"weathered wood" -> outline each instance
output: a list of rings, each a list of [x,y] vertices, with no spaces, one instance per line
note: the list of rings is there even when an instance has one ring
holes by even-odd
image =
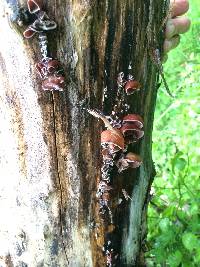
[[[130,97],[131,111],[143,115],[145,123],[145,135],[140,144],[133,148],[135,152],[139,152],[143,159],[143,165],[139,170],[126,172],[124,176],[117,176],[115,180],[115,193],[113,197],[117,202],[123,187],[131,195],[132,201],[126,202],[115,211],[115,222],[118,238],[116,246],[120,253],[118,266],[144,266],[143,247],[146,235],[146,215],[149,190],[154,174],[154,170],[151,155],[151,137],[156,96],[156,70],[150,59],[150,51],[158,45],[154,39],[158,39],[159,29],[164,13],[165,0],[148,1],[134,0],[115,1],[79,0],[57,1],[49,0],[46,4],[45,8],[58,24],[58,29],[49,36],[49,44],[54,55],[62,62],[66,76],[66,87],[64,92],[42,92],[41,83],[35,74],[34,64],[40,56],[36,39],[24,40],[13,28],[13,24],[9,22],[9,18],[16,4],[15,1],[2,1],[0,8],[0,126],[0,171],[1,175],[0,186],[0,266],[53,266],[89,266],[105,266],[105,258],[102,252],[105,228],[98,213],[96,194],[97,184],[100,178],[101,159],[100,154],[100,134],[102,124],[88,115],[84,107],[96,107],[110,113],[115,92],[117,74],[122,71],[127,73],[129,64],[132,65],[134,75],[142,84],[142,92]],[[104,87],[108,87],[108,97],[104,104],[102,100]]]

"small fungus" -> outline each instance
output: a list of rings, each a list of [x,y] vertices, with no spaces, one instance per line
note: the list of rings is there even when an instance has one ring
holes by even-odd
[[[138,81],[134,80],[128,80],[125,85],[125,90],[127,95],[130,95],[136,92],[137,91],[139,91],[141,87],[141,85]]]
[[[118,168],[118,172],[120,173],[125,170],[129,168],[136,168],[140,167],[140,166],[142,163],[142,161],[139,155],[135,154],[136,153],[129,152],[127,155],[123,156],[118,160],[116,164]]]
[[[101,144],[103,147],[107,147],[109,149],[110,153],[115,153],[119,151],[124,149],[124,138],[121,133],[118,129],[115,129],[115,131],[110,130],[106,130],[101,133]]]
[[[125,159],[128,163],[130,168],[139,168],[137,167],[141,166],[142,162],[142,160],[140,156],[134,153],[130,152],[125,156],[124,160]]]
[[[41,62],[36,63],[35,66],[36,70],[40,77],[40,78],[44,79],[47,75],[47,68],[45,62],[39,61]]]
[[[125,138],[126,143],[129,144],[133,142],[135,142],[139,139],[143,137],[144,133],[143,129],[142,131],[143,125],[143,120],[141,116],[137,114],[129,114],[125,116],[124,115],[122,122],[122,126],[120,129],[123,134]]]
[[[28,39],[33,37],[35,34],[37,32],[29,27],[23,32],[24,37]]]
[[[41,10],[42,6],[42,1],[40,0],[28,0],[27,3],[29,12],[32,14],[37,12]]]
[[[38,19],[36,20],[35,20],[33,24],[29,26],[29,27],[37,32],[49,31],[52,30],[56,29],[57,25],[56,22],[53,21],[48,19]]]
[[[125,123],[124,123],[120,129],[122,133],[124,136],[126,144],[129,144],[137,141],[144,136],[144,131],[139,128],[134,124],[132,123],[127,123],[129,122]]]
[[[57,76],[50,76],[42,82],[42,89],[44,90],[55,91],[53,90],[58,91],[63,91],[63,90],[65,86],[65,84],[64,77],[61,75]]]
[[[37,72],[42,79],[47,78],[49,74],[58,74],[59,71],[61,71],[61,67],[59,61],[54,59],[49,58],[44,60],[43,60],[35,64],[35,67]]]
[[[28,26],[28,27],[24,32],[23,34],[25,38],[30,38],[36,33],[41,33],[47,31],[53,30],[56,29],[57,25],[54,21],[48,19],[42,20],[44,19],[36,19],[32,24]]]
[[[129,114],[123,117],[123,119],[122,123],[124,123],[122,124],[129,122],[127,123],[132,123],[137,127],[141,129],[142,127],[143,129],[143,120],[141,116],[137,114]]]
[[[47,64],[47,69],[48,73],[52,73],[51,74],[58,70],[59,70],[60,66],[60,64],[58,60],[52,59],[48,61]]]
[[[129,164],[128,163],[124,158],[124,156],[120,158],[116,163],[117,169],[118,167],[118,172],[120,173],[129,168]]]

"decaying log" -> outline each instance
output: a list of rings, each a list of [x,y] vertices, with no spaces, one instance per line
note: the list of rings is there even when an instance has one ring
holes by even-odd
[[[127,74],[130,63],[134,77],[142,83],[142,91],[130,97],[131,112],[140,114],[145,120],[145,137],[134,149],[143,159],[143,165],[135,171],[131,170],[115,179],[115,199],[120,198],[120,193],[123,188],[130,194],[132,200],[126,201],[116,212],[115,221],[118,231],[115,245],[119,252],[117,266],[144,266],[143,256],[146,233],[146,216],[149,192],[154,173],[151,155],[151,137],[156,96],[157,71],[151,60],[151,51],[159,46],[161,24],[165,14],[166,0],[121,0],[109,1],[87,0],[45,1],[45,8],[58,24],[58,29],[49,35],[49,44],[54,55],[63,63],[66,79],[66,87],[64,92],[42,92],[41,83],[36,74],[34,66],[40,55],[36,38],[25,40],[15,28],[17,5],[26,7],[26,1],[1,0],[0,9],[0,143],[0,266],[32,267],[41,266],[99,267],[106,266],[106,259],[102,252],[105,235],[105,229],[98,211],[96,195],[97,185],[101,175],[100,138],[102,124],[88,114],[86,108],[99,108],[107,113],[111,112],[118,73],[122,71]],[[104,88],[107,88],[108,98],[102,103]]]

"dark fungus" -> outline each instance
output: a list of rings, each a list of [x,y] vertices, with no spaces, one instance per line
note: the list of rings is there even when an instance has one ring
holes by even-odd
[[[136,80],[128,80],[125,85],[125,91],[127,95],[130,95],[136,92],[137,91],[139,91],[141,87],[141,84]]]
[[[106,129],[101,132],[101,154],[102,158],[101,175],[101,179],[98,183],[96,196],[98,201],[99,213],[105,225],[105,243],[102,249],[106,259],[106,267],[117,266],[120,257],[114,246],[115,232],[117,225],[115,222],[115,208],[116,202],[114,197],[116,189],[114,183],[115,179],[111,176],[116,173],[116,167],[119,174],[120,173],[129,168],[137,168],[141,166],[142,160],[139,155],[132,152],[127,153],[128,146],[130,143],[137,142],[144,134],[143,127],[144,123],[142,117],[137,114],[132,114],[128,113],[129,107],[126,96],[140,90],[141,86],[139,82],[133,79],[133,75],[129,75],[126,80],[123,72],[120,72],[117,79],[117,88],[116,101],[114,104],[112,111],[108,116],[104,115],[102,111],[95,109],[88,109],[88,112],[95,117],[102,120]],[[128,194],[125,189],[122,189],[122,193],[126,201],[131,200],[131,198]],[[106,237],[109,232],[109,238]]]
[[[42,8],[42,1],[40,0],[28,0],[27,2],[28,8],[30,13],[35,13],[41,10]]]
[[[63,70],[58,60],[52,58],[49,54],[47,32],[53,30],[57,28],[57,24],[54,20],[50,19],[46,12],[43,10],[43,5],[42,0],[28,0],[27,3],[29,12],[35,17],[31,24],[27,27],[23,34],[25,38],[30,39],[37,34],[41,54],[42,56],[41,60],[35,64],[36,70],[42,80],[42,89],[45,91],[63,91],[65,87],[65,81],[63,74]]]

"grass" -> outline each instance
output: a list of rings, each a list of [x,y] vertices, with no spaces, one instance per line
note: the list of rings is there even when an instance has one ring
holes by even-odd
[[[190,6],[189,17],[191,18],[192,24],[190,31],[182,36],[180,46],[170,53],[169,58],[164,68],[166,77],[170,88],[174,95],[176,95],[175,99],[170,98],[162,86],[159,92],[155,116],[153,139],[153,155],[157,173],[152,189],[152,199],[149,207],[148,216],[148,228],[149,226],[147,261],[148,266],[171,266],[196,267],[200,266],[200,170],[199,166],[200,158],[200,73],[200,9],[199,0],[190,0]]]

